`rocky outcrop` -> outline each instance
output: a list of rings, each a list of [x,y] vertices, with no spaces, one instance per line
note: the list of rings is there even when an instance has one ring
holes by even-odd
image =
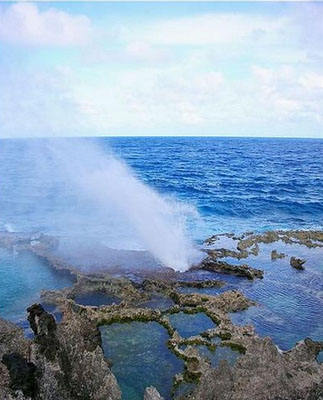
[[[224,248],[221,248],[217,249],[211,249],[213,250],[205,249],[206,253],[214,258],[221,258],[230,257],[239,259],[246,258],[249,256],[249,252],[247,250],[237,251],[229,249]]]
[[[252,232],[247,232],[239,236],[237,236],[232,233],[227,233],[214,235],[204,241],[206,245],[213,245],[222,235],[238,242],[237,244],[237,248],[241,254],[247,254],[244,252],[250,253],[250,249],[257,244],[262,243],[267,244],[281,241],[287,244],[291,244],[295,243],[307,246],[308,248],[319,247],[323,247],[323,231],[305,230],[291,230],[287,231],[281,230],[269,231],[256,234]]]
[[[32,345],[32,358],[40,375],[39,382],[40,397],[47,400],[83,399],[109,399],[114,400],[120,399],[120,391],[115,379],[108,366],[100,346],[101,342],[100,333],[96,325],[76,313],[71,313],[65,317],[64,322],[57,326],[53,317],[42,309],[41,305],[34,305],[28,309],[31,326],[35,334],[35,339]]]
[[[286,353],[280,352],[269,338],[263,339],[252,337],[246,340],[246,351],[244,356],[239,358],[233,368],[225,361],[221,361],[219,366],[215,369],[210,368],[202,376],[197,388],[189,398],[191,400],[249,400],[253,399],[262,400],[319,400],[323,392],[323,365],[318,365],[314,358],[322,344],[309,340],[300,343],[290,351]]]
[[[0,398],[11,400],[20,395],[19,399],[56,400],[102,400],[117,400],[121,399],[121,393],[114,376],[111,372],[103,354],[99,329],[92,322],[75,312],[66,315],[65,322],[57,325],[52,315],[45,312],[41,305],[36,304],[28,309],[29,315],[28,319],[35,335],[33,342],[24,340],[21,332],[11,324],[1,321],[0,326],[0,354],[2,361],[0,372]]]
[[[198,268],[207,270],[215,272],[233,275],[247,278],[251,280],[257,278],[263,278],[263,271],[259,269],[252,268],[246,264],[242,265],[233,265],[223,261],[219,261],[210,257],[208,257],[202,261],[199,266],[193,268]]]
[[[164,400],[163,396],[162,398],[161,396],[155,387],[151,386],[151,387],[146,388],[144,395],[144,400]]]
[[[30,250],[48,262],[55,270],[71,272],[76,280],[74,286],[56,291],[43,292],[42,301],[57,305],[64,317],[60,324],[37,303],[28,309],[28,319],[35,335],[32,341],[24,338],[21,330],[14,325],[0,320],[0,395],[0,399],[41,400],[118,400],[121,396],[116,380],[103,354],[98,326],[115,322],[154,321],[164,326],[169,334],[168,346],[176,355],[184,360],[184,372],[175,376],[175,384],[195,382],[196,388],[184,398],[195,400],[317,400],[323,397],[323,367],[316,362],[316,357],[323,344],[306,339],[287,352],[280,351],[269,338],[262,339],[257,336],[252,325],[238,326],[233,324],[229,313],[242,310],[256,304],[237,290],[229,290],[217,295],[208,295],[204,289],[196,293],[183,293],[182,287],[201,289],[222,287],[224,282],[217,280],[198,280],[202,277],[213,275],[196,269],[201,269],[254,279],[263,277],[263,271],[244,265],[233,265],[218,259],[224,257],[244,258],[259,251],[258,243],[273,243],[280,240],[286,243],[297,243],[312,247],[322,246],[323,236],[318,232],[278,231],[259,234],[250,232],[239,236],[227,235],[237,243],[237,250],[219,249],[206,250],[208,257],[191,271],[181,274],[174,271],[147,271],[133,274],[131,278],[114,278],[107,273],[82,274],[73,267],[52,255],[48,250],[56,246],[56,242],[49,237],[38,235],[28,237],[21,234],[0,235],[0,245],[15,250]],[[189,338],[181,337],[171,322],[170,314],[180,312],[189,314],[204,313],[214,322],[214,327]],[[228,346],[240,353],[238,360],[232,367],[224,360],[214,369],[206,358],[200,355],[197,346],[205,346],[212,350],[219,346]],[[75,304],[77,296],[95,292],[118,296],[121,303],[94,307]],[[173,299],[166,309],[155,309],[141,305],[155,293]],[[161,396],[154,387],[146,388],[144,400],[162,400]],[[305,261],[292,257],[293,268],[302,269]],[[271,254],[272,259],[280,258],[284,255],[274,250]]]
[[[272,250],[271,254],[271,258],[272,260],[281,259],[285,257],[286,255],[283,253],[278,253],[277,250]]]
[[[290,265],[294,268],[298,270],[303,270],[305,269],[303,265],[305,264],[306,260],[303,260],[295,257],[291,257],[290,260]]]
[[[9,388],[15,392],[19,391],[23,393],[23,395],[27,397],[36,398],[38,391],[38,386],[36,378],[36,367],[33,363],[26,360],[23,356],[18,353],[11,353],[3,355],[2,359],[2,363],[8,368],[9,374],[10,379]]]
[[[18,398],[22,400],[35,394],[37,390],[34,379],[34,369],[29,360],[29,341],[24,338],[23,331],[15,325],[7,321],[0,319],[0,399],[10,400]]]

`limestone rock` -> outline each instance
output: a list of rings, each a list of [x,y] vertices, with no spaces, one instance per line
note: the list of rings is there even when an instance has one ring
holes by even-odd
[[[252,268],[246,264],[242,265],[232,265],[226,262],[222,261],[218,261],[210,257],[208,257],[202,261],[199,266],[194,268],[198,268],[216,272],[233,275],[238,276],[245,277],[251,280],[255,278],[263,278],[263,271],[259,269]]]
[[[147,387],[144,394],[144,400],[164,400],[163,396],[162,398],[161,396],[155,387],[151,386],[152,387]]]
[[[315,358],[322,345],[309,339],[300,343],[289,352],[283,353],[276,347],[270,338],[261,339],[255,338],[250,338],[245,355],[239,358],[234,367],[230,367],[226,362],[221,362],[218,368],[210,370],[203,375],[197,388],[189,398],[191,400],[248,400],[252,399],[263,400],[318,400],[323,392],[323,365],[318,365]]]
[[[91,322],[81,314],[72,312],[64,316],[64,321],[57,326],[53,317],[44,310],[41,305],[35,304],[28,309],[29,315],[28,319],[35,334],[34,341],[29,341],[24,338],[22,330],[10,323],[0,319],[0,380],[0,399],[9,400],[17,399],[24,400],[120,400],[121,393],[114,376],[111,372],[102,350],[100,332],[95,323]]]

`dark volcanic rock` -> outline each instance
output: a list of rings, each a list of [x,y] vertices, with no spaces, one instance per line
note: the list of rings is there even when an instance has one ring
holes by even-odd
[[[303,260],[295,257],[291,257],[290,260],[290,265],[294,268],[300,270],[304,270],[304,266],[303,265],[306,261],[307,260]]]
[[[0,318],[0,360],[3,360],[0,363],[0,399],[11,400],[19,397],[22,400],[26,398],[23,391],[24,389],[27,395],[31,394],[33,385],[29,386],[26,381],[26,377],[31,371],[26,365],[28,357],[29,341],[24,338],[23,331],[11,322],[5,321]],[[12,357],[13,353],[18,355],[21,362],[21,368],[18,367],[17,357]],[[19,377],[20,372],[24,371],[23,376]],[[33,373],[28,376],[31,378]]]
[[[20,389],[26,397],[27,396],[34,398],[38,391],[38,387],[35,374],[36,374],[36,367],[33,363],[29,362],[23,357],[18,353],[11,353],[9,354],[5,354],[2,358],[2,363],[7,367],[9,371],[10,381],[9,387],[15,391]]]
[[[223,261],[218,261],[210,257],[205,258],[197,268],[203,269],[216,272],[221,273],[229,274],[243,277],[247,277],[249,279],[259,278],[263,278],[263,271],[258,269],[252,268],[246,264],[242,265],[233,265]]]
[[[58,340],[56,336],[56,332],[57,326],[54,317],[50,314],[44,311],[43,307],[39,304],[35,304],[26,310],[29,313],[28,320],[32,329],[35,334],[35,338],[34,342],[38,344],[40,353],[44,355],[49,360],[54,360],[57,352],[59,349],[59,344]]]

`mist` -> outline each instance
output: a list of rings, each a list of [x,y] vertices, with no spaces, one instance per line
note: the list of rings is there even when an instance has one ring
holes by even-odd
[[[42,182],[43,200],[52,192],[54,200],[44,206],[41,199],[35,206],[46,212],[46,207],[51,217],[51,225],[63,227],[66,235],[69,230],[76,232],[78,237],[82,237],[84,241],[95,235],[106,247],[128,250],[146,250],[163,265],[184,272],[196,259],[197,255],[186,228],[187,217],[198,215],[195,208],[160,194],[141,181],[127,164],[113,153],[112,149],[103,149],[93,142],[85,139],[50,139],[29,144],[29,160],[36,164],[33,169],[37,182]],[[57,184],[61,194],[57,197]]]

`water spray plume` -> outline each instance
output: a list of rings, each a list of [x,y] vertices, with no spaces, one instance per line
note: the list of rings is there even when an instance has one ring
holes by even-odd
[[[185,213],[187,213],[187,207],[181,206],[178,202],[165,198],[138,179],[130,168],[110,151],[104,151],[98,146],[87,141],[63,140],[57,141],[53,140],[48,142],[48,147],[55,170],[61,174],[64,180],[76,190],[78,195],[86,198],[96,210],[100,218],[105,218],[108,225],[110,215],[121,216],[117,223],[124,224],[133,233],[145,249],[164,265],[180,271],[186,270],[190,264],[190,257],[193,253],[192,246],[186,235],[185,226]]]

